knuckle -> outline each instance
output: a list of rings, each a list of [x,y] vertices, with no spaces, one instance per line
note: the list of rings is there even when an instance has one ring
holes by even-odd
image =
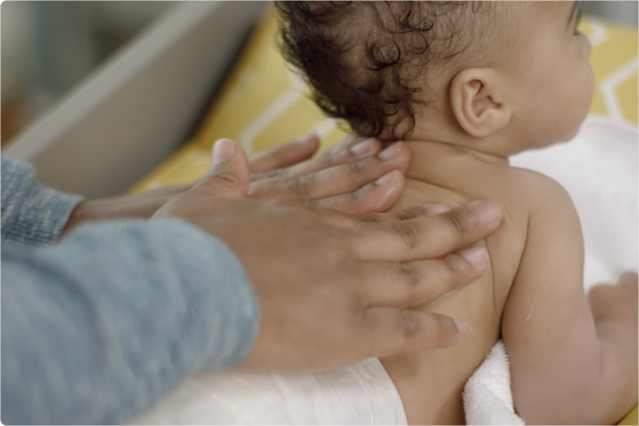
[[[450,255],[452,256],[447,256],[442,259],[442,262],[448,271],[454,275],[460,275],[464,273],[468,268],[466,267],[466,263],[461,256],[457,255]]]
[[[362,159],[364,160],[353,161],[348,164],[348,168],[353,172],[357,173],[363,171],[366,167],[368,160],[366,159]]]
[[[397,270],[404,278],[410,289],[416,287],[420,280],[420,274],[417,269],[413,267],[410,263],[404,263],[398,262],[395,264]]]
[[[468,223],[463,219],[456,214],[448,214],[444,216],[448,219],[448,220],[450,224],[455,230],[456,232],[460,234],[464,234],[467,230],[468,226]]]
[[[214,175],[214,180],[219,184],[225,187],[230,188],[235,188],[240,185],[241,179],[236,175],[232,173],[226,172],[222,172]]]
[[[286,169],[276,169],[271,171],[263,173],[262,175],[264,178],[268,178],[270,179],[282,177],[284,176],[284,170]]]
[[[400,221],[404,221],[409,219],[409,218],[408,214],[403,211],[400,211],[396,213],[396,218]]]
[[[335,165],[337,161],[336,158],[337,158],[337,154],[335,150],[333,149],[329,149],[320,155],[318,158],[320,160],[328,167]]]
[[[406,222],[392,222],[387,226],[390,226],[391,230],[402,238],[410,249],[416,248],[418,241],[418,235],[414,227]]]
[[[250,177],[251,182],[255,182],[259,181],[275,179],[281,177],[282,177],[283,172],[282,174],[283,169],[277,169],[269,171],[256,173],[252,173]]]
[[[298,176],[288,180],[287,183],[287,189],[297,196],[301,197],[305,197],[309,195],[311,186],[314,179],[315,174],[309,174],[311,175]]]

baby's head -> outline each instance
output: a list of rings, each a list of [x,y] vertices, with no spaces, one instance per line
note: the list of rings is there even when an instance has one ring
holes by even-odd
[[[588,111],[593,89],[593,77],[588,61],[590,46],[586,38],[576,30],[577,11],[574,2],[427,2],[278,2],[282,23],[281,31],[283,52],[286,59],[303,72],[313,88],[316,103],[329,115],[347,120],[355,132],[388,140],[400,139],[441,141],[468,146],[492,154],[507,156],[528,148],[544,146],[573,137]]]

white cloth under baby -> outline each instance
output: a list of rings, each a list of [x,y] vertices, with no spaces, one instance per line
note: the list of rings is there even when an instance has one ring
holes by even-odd
[[[599,282],[615,282],[621,272],[629,269],[637,271],[638,247],[638,129],[606,118],[589,117],[582,125],[578,135],[568,143],[554,145],[542,150],[528,151],[511,158],[511,165],[538,171],[556,180],[567,190],[577,210],[583,231],[585,252],[584,283],[586,289]]]
[[[473,425],[524,425],[523,421],[515,412],[512,395],[508,357],[504,344],[500,338],[491,350],[484,361],[466,383],[463,398],[466,424]]]
[[[352,367],[334,371],[299,374],[250,374],[242,373],[202,374],[189,379],[171,395],[151,411],[135,420],[135,424],[346,424],[407,424],[400,398],[391,380],[378,359],[370,358]]]
[[[584,275],[584,287],[586,291],[595,284],[603,282],[614,283],[622,271],[637,270],[638,248],[638,145],[639,135],[636,128],[625,125],[603,118],[589,117],[583,124],[578,135],[570,143],[556,145],[537,151],[528,151],[512,158],[511,165],[538,171],[556,180],[566,189],[576,207],[583,230],[585,254]],[[465,386],[464,401],[467,424],[523,424],[523,420],[514,414],[508,360],[505,349],[500,340]]]
[[[369,359],[355,366],[337,371],[308,374],[204,374],[189,379],[156,407],[135,421],[139,424],[407,424],[398,392],[378,359]],[[576,206],[584,232],[585,252],[585,287],[604,281],[613,282],[622,270],[637,270],[637,185],[638,135],[636,129],[604,119],[588,118],[583,125],[580,132],[570,143],[555,145],[542,150],[527,152],[512,158],[511,165],[539,171],[555,179],[566,188]],[[472,424],[524,424],[514,413],[507,356],[499,342],[467,384],[464,395],[467,423]]]

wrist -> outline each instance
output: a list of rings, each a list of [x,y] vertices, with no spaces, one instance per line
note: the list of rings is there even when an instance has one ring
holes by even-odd
[[[132,214],[125,209],[118,208],[118,200],[113,198],[107,198],[109,199],[89,200],[79,203],[71,213],[67,222],[61,234],[61,237],[77,226],[87,222],[91,222],[107,220],[114,220],[130,218],[134,218],[140,215]]]
[[[60,238],[62,238],[73,228],[83,222],[87,221],[86,204],[91,202],[84,201],[78,204],[72,211],[68,219],[66,224],[62,230],[60,234]]]
[[[161,188],[137,194],[124,195],[102,199],[88,200],[78,204],[72,212],[62,233],[61,236],[70,231],[72,228],[85,222],[96,221],[130,219],[135,218],[148,219],[163,205],[174,196],[186,191],[191,188],[191,184],[187,184]]]

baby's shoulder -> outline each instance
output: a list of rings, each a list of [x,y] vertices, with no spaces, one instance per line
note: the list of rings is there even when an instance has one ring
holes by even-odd
[[[538,196],[544,197],[548,195],[556,194],[567,195],[567,193],[563,186],[550,177],[541,173],[532,170],[516,167],[508,167],[509,175],[508,182],[517,188],[526,190],[529,195],[533,197]]]
[[[528,210],[532,213],[542,213],[555,208],[574,210],[572,201],[568,193],[563,186],[553,179],[541,173],[526,169],[515,167],[510,167],[507,174],[506,185],[511,197],[515,197],[520,203],[523,202],[528,206]]]

